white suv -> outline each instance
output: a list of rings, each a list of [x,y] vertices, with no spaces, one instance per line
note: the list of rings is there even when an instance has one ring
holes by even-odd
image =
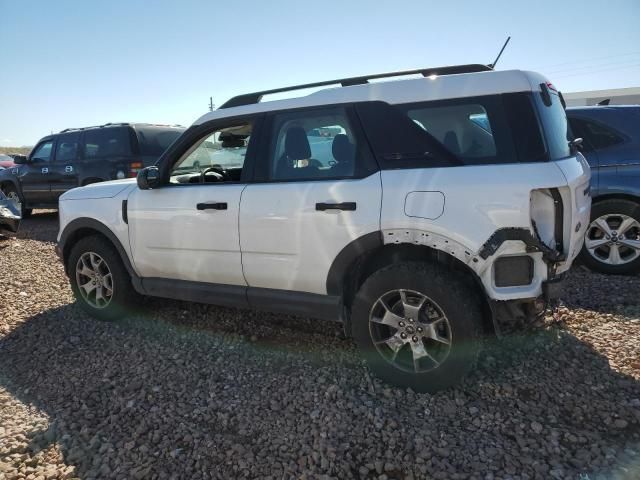
[[[345,79],[242,95],[196,121],[162,156],[156,166],[143,169],[136,180],[105,182],[71,190],[60,198],[59,252],[80,305],[93,316],[109,320],[124,315],[136,294],[295,314],[342,321],[374,371],[388,382],[432,392],[457,382],[474,364],[484,334],[497,332],[501,322],[536,318],[558,294],[559,280],[579,252],[590,215],[589,167],[572,142],[560,93],[540,74],[520,71],[494,71],[482,65],[466,65]],[[342,85],[293,99],[261,102],[263,95],[332,84]],[[370,79],[418,73],[424,77],[371,83]]]

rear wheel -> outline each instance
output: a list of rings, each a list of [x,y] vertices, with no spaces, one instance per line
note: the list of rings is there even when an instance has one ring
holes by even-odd
[[[356,295],[352,310],[352,332],[355,340],[373,372],[388,383],[411,388],[421,392],[434,392],[458,383],[474,366],[481,346],[481,308],[476,294],[463,279],[437,265],[408,262],[389,266],[377,272],[366,280]]]
[[[13,201],[19,206],[21,213],[22,218],[26,218],[30,216],[33,210],[25,208],[25,204],[23,200],[19,194],[17,190],[13,185],[9,184],[2,188],[3,192],[8,199]]]
[[[131,312],[137,296],[131,284],[131,279],[117,251],[107,240],[99,236],[90,236],[82,239],[74,245],[68,258],[67,269],[72,289],[80,307],[91,315],[99,319],[108,321],[123,317]]]
[[[591,215],[591,222],[585,235],[585,240],[581,255],[582,262],[591,269],[605,274],[633,274],[640,271],[640,205],[631,201],[614,199],[602,201],[593,205]]]

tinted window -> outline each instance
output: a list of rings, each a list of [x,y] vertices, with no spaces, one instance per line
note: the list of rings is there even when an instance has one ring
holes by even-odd
[[[32,160],[49,161],[52,153],[53,141],[48,141],[43,143],[36,147],[36,148],[31,156]]]
[[[549,88],[549,93],[550,105],[546,105],[544,101],[542,92],[535,92],[534,97],[541,120],[545,136],[546,143],[549,156],[553,160],[565,158],[571,155],[569,143],[572,137],[564,108],[561,103],[559,95],[554,91]]]
[[[343,107],[318,110],[278,114],[274,116],[270,147],[269,180],[325,179],[350,177],[354,175],[358,147],[356,137]]]
[[[450,152],[463,159],[472,159],[496,156],[496,146],[490,120],[484,107],[479,104],[466,104],[436,107],[426,106],[408,110],[407,115],[428,132]]]
[[[569,121],[575,135],[584,139],[585,143],[594,149],[603,149],[623,142],[625,140],[621,135],[611,128],[598,123],[580,118],[571,118]]]
[[[167,128],[152,126],[146,127],[136,127],[139,142],[140,154],[144,156],[150,156],[159,157],[184,131],[184,129],[174,128]]]
[[[368,137],[383,168],[421,168],[518,162],[500,96],[477,97],[398,105],[394,106],[379,102],[370,102],[357,107]]]
[[[530,93],[515,93],[503,95],[503,102],[507,115],[514,143],[520,162],[534,162],[547,160],[547,156],[540,125],[533,106],[533,101]]]
[[[210,183],[236,181],[240,180],[248,145],[253,127],[252,123],[245,123],[215,131],[198,140],[183,156],[174,166],[170,174],[170,183],[178,184],[201,183]]]
[[[56,157],[55,155],[56,162],[62,162],[75,160],[77,158],[78,144],[80,135],[79,131],[74,133],[64,134],[58,136],[56,151]]]
[[[119,128],[107,127],[105,128],[98,128],[85,131],[84,136],[84,157],[88,159],[94,158],[130,155],[131,150],[130,145],[131,142],[128,128]]]

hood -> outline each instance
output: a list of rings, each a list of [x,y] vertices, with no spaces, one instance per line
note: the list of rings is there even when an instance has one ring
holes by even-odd
[[[65,193],[60,197],[60,201],[111,198],[116,196],[128,188],[136,184],[136,179],[134,178],[110,181],[96,183],[70,190]]]

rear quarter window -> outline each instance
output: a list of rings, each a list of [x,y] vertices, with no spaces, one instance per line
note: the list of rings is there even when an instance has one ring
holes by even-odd
[[[131,140],[128,127],[104,127],[84,131],[83,150],[84,158],[88,159],[131,155]]]
[[[181,136],[185,129],[173,128],[167,128],[150,126],[148,127],[136,127],[136,131],[138,139],[140,155],[147,156],[160,157],[164,152],[175,140]]]
[[[385,168],[426,168],[469,165],[515,163],[519,161],[513,142],[500,95],[493,95],[440,101],[393,105],[376,102],[360,105],[357,108],[368,138],[381,165]]]

